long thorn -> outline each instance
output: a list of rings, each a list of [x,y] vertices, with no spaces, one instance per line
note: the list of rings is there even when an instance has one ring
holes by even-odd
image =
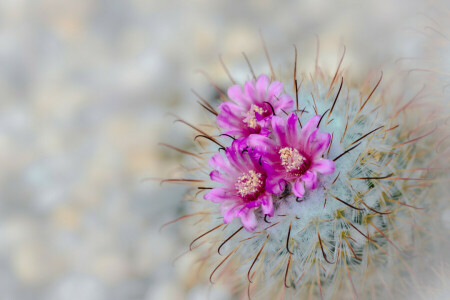
[[[276,78],[274,72],[272,65],[267,48],[263,38],[261,30],[260,29],[259,33],[261,41],[265,54],[267,60],[270,68],[272,80]]]
[[[197,97],[198,97],[201,102],[207,107],[216,115],[218,114],[216,110],[202,97],[193,89],[191,89],[191,92]]]
[[[253,267],[260,255],[266,244],[268,240],[270,235],[268,234],[265,241],[257,254],[257,255],[253,261],[248,271],[247,277],[249,282],[252,283],[254,283],[251,280],[250,274]]]
[[[225,101],[227,100],[226,95],[217,85],[205,71],[201,70],[197,70],[197,73],[201,73],[209,82],[215,89],[219,95],[222,100]]]
[[[243,229],[243,226],[242,226],[231,235],[219,246],[218,250],[218,254],[221,255],[223,254],[220,253],[220,249],[230,240],[240,231]]]
[[[363,180],[370,179],[385,179],[389,178],[394,174],[392,173],[389,174],[385,176],[375,177],[364,177],[352,178],[349,180],[361,180],[365,179]]]
[[[289,226],[289,229],[286,242],[286,250],[291,254],[293,254],[289,248],[289,244],[291,229],[292,221]]]
[[[384,127],[384,126],[385,125],[381,126],[373,130],[359,138],[347,146],[347,147],[352,145],[360,141],[371,134],[380,129]]]
[[[358,115],[362,110],[365,106],[379,85],[383,77],[383,73],[381,70],[381,75],[379,80],[372,91],[366,99],[363,104],[360,108],[356,115]]]
[[[160,185],[161,185],[166,182],[172,182],[189,183],[194,183],[205,182],[205,180],[191,179],[180,179],[176,178],[178,179],[164,179],[160,181]]]
[[[256,80],[256,76],[251,65],[249,60],[246,54],[244,53],[246,52],[242,52],[242,54],[248,65],[254,79],[255,80]]]
[[[225,257],[213,271],[210,276],[209,279],[209,280],[211,284],[214,284],[214,281],[213,283],[212,278],[214,274],[221,265],[235,252],[236,252],[239,246],[239,245]]]
[[[340,60],[334,76],[331,83],[330,84],[329,91],[328,89],[327,95],[327,99],[329,95],[332,87],[336,79],[342,63],[345,56],[346,51],[346,47],[344,45],[344,50],[342,56]]]
[[[329,261],[326,255],[323,247],[321,238],[319,232],[320,231],[317,231],[319,242],[322,252],[324,258],[326,262],[330,264],[334,264],[334,263]]]
[[[344,155],[348,153],[357,147],[361,144],[361,142],[351,148],[347,150],[341,154],[337,157],[332,160],[335,161],[336,161]]]
[[[344,201],[338,197],[337,197],[330,193],[329,195],[333,197],[335,199],[348,206],[356,210],[360,210],[358,211],[365,210],[362,208],[358,208]]]
[[[224,223],[222,223],[208,231],[204,233],[198,237],[194,239],[191,243],[189,247],[190,250],[192,250],[192,245],[198,240],[208,234],[224,225]]]
[[[164,227],[168,226],[169,225],[177,222],[184,219],[199,215],[210,214],[209,212],[201,211],[200,212],[189,214],[182,216],[176,219],[166,223],[160,226],[159,230],[157,231],[160,233]]]
[[[202,158],[198,155],[187,151],[176,147],[165,143],[158,143],[158,145],[170,148],[171,149],[187,155],[193,156],[200,159]]]
[[[330,111],[327,117],[327,122],[331,114],[332,113],[336,103],[341,91],[343,84],[343,77],[341,77],[341,83],[339,89],[332,106]]]
[[[317,128],[319,128],[321,122],[324,116],[329,110],[328,108],[322,115],[316,127]]]
[[[287,265],[285,274],[284,279],[284,285],[286,288],[290,288],[291,287],[287,285],[287,279],[290,265],[291,259],[291,255],[293,254],[290,254],[289,257]]]
[[[233,85],[236,84],[236,83],[232,77],[228,69],[223,61],[222,56],[223,55],[219,55],[219,59],[222,66],[225,72],[229,78],[231,82]]]
[[[207,139],[213,142],[222,148],[226,149],[225,148],[225,147],[217,141],[211,137],[206,135],[197,135],[196,137],[195,135],[194,142],[198,137],[202,137]]]

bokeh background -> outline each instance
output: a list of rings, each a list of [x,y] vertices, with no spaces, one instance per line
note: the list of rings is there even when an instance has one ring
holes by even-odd
[[[223,88],[230,84],[217,58],[220,53],[235,78],[242,81],[250,76],[241,52],[245,50],[257,73],[268,71],[259,37],[261,30],[276,68],[292,68],[294,43],[299,46],[299,67],[308,69],[314,62],[316,35],[320,37],[321,63],[334,68],[345,44],[347,51],[345,62],[355,78],[364,78],[372,68],[378,70],[385,64],[396,64],[398,58],[425,57],[431,52],[434,36],[424,25],[437,9],[435,3],[416,0],[324,1],[311,0],[307,1],[113,0],[1,0],[0,5],[0,173],[0,299],[228,299],[229,295],[219,287],[211,289],[208,284],[193,284],[189,268],[182,261],[172,264],[171,260],[187,249],[187,243],[175,228],[169,227],[158,233],[158,227],[177,217],[184,187],[163,185],[150,178],[163,178],[178,173],[179,156],[156,145],[161,141],[187,148],[187,129],[174,123],[168,112],[177,114],[194,121],[201,112],[191,87],[208,99],[214,100],[214,91],[197,69],[205,69]],[[443,57],[448,57],[448,48],[443,50]]]

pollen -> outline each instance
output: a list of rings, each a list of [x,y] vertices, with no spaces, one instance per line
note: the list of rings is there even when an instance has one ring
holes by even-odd
[[[261,191],[264,186],[264,180],[263,175],[252,170],[251,169],[248,173],[244,173],[243,175],[239,177],[236,183],[236,189],[241,197],[248,197],[257,196],[257,194]]]
[[[245,123],[251,128],[255,129],[258,126],[256,118],[255,113],[262,115],[267,112],[265,109],[256,105],[252,104],[250,110],[245,114],[244,115],[245,117],[243,121]]]
[[[285,168],[287,172],[303,173],[304,171],[307,167],[307,160],[304,156],[300,154],[298,150],[290,147],[285,147],[281,149],[280,148],[279,152],[281,160],[281,163]]]

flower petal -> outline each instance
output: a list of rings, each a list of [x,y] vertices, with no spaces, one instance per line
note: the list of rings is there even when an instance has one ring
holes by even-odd
[[[225,102],[218,106],[220,111],[217,117],[217,124],[222,128],[241,128],[246,127],[243,121],[242,115],[244,111],[243,108],[231,102]]]
[[[254,81],[247,81],[244,85],[244,89],[245,93],[249,98],[250,102],[254,103],[257,98],[255,87],[255,85]]]
[[[328,148],[330,144],[331,140],[331,135],[328,133],[320,133],[315,136],[311,150],[311,155],[317,158],[322,156],[323,154]]]
[[[262,102],[266,101],[266,94],[267,90],[270,80],[268,76],[264,74],[263,74],[259,76],[256,83],[256,93],[260,102]]]
[[[268,177],[266,180],[266,190],[271,193],[274,194],[278,195],[279,194],[284,190],[284,181],[279,177],[274,177],[268,176]]]
[[[227,92],[229,98],[233,100],[237,103],[243,106],[249,106],[249,100],[246,96],[242,91],[241,87],[238,85],[234,85],[230,87]]]
[[[204,199],[215,203],[221,203],[230,199],[230,197],[232,197],[231,193],[226,189],[224,188],[215,188],[213,189],[204,195]]]
[[[209,165],[214,169],[223,170],[229,169],[230,165],[229,164],[220,153],[217,153],[213,155],[209,161]]]
[[[223,203],[222,202],[221,208],[220,208],[223,215],[223,219],[225,224],[227,224],[231,222],[233,218],[235,218],[237,213],[238,213],[241,206],[240,203],[236,203],[235,201],[227,201]]]
[[[286,132],[286,128],[284,120],[280,117],[274,116],[272,119],[272,124],[273,132],[277,140],[279,145],[283,147],[283,146],[287,145]]]
[[[298,140],[298,122],[297,124],[298,119],[297,115],[293,113],[288,117],[286,127],[288,134],[288,136],[289,144],[293,145],[294,147],[298,144],[296,143]]]
[[[305,188],[303,182],[299,179],[297,179],[294,184],[293,187],[293,192],[296,197],[302,198],[305,192]]]
[[[210,178],[211,180],[219,183],[226,184],[230,182],[230,179],[222,174],[217,170],[213,170],[210,174]]]
[[[335,162],[331,160],[325,159],[322,159],[314,161],[311,167],[311,171],[314,172],[318,172],[322,174],[330,174],[334,173],[335,169]]]
[[[267,137],[256,134],[253,134],[248,137],[247,142],[248,145],[253,148],[257,151],[261,153],[268,154],[275,154],[276,150],[275,151],[276,146],[275,142]]]
[[[282,94],[278,99],[274,101],[274,108],[277,113],[280,112],[282,112],[282,110],[287,111],[291,110],[293,108],[294,102],[294,101],[290,95],[286,94]]]
[[[268,101],[272,101],[272,97],[273,98],[276,96],[280,95],[283,89],[283,83],[282,83],[278,81],[275,81],[270,84],[270,85],[267,92],[267,97]],[[275,101],[277,100],[275,99],[274,99]]]
[[[262,128],[259,134],[259,135],[266,136],[266,137],[270,135],[271,131],[266,128]]]
[[[320,115],[315,115],[317,116],[312,117],[303,127],[300,134],[300,141],[304,143],[302,145],[303,147],[301,148],[305,148],[306,141],[308,141],[308,139],[312,133],[313,133],[317,126],[319,122],[321,117]]]
[[[239,216],[241,219],[242,224],[244,227],[248,232],[252,232],[256,229],[257,225],[257,220],[254,211],[254,209],[250,209],[246,210],[243,210],[240,214]]]
[[[271,217],[273,216],[274,210],[273,204],[273,200],[271,195],[267,193],[267,194],[259,198],[262,200],[262,204],[261,205],[263,214],[267,215]]]
[[[301,179],[305,184],[305,186],[309,189],[316,189],[318,186],[318,178],[315,172],[307,171],[301,178]]]

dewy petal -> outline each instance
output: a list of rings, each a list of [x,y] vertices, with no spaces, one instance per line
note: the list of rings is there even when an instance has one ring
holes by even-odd
[[[301,179],[305,184],[305,186],[309,189],[316,189],[318,185],[318,179],[316,173],[309,171],[307,171],[301,178]]]
[[[334,173],[335,169],[335,162],[331,160],[325,159],[322,159],[314,161],[311,167],[311,171],[314,172],[318,172],[322,174],[330,174]]]
[[[302,183],[300,179],[297,179],[294,184],[293,187],[293,192],[296,197],[302,198],[305,192],[305,188],[303,182]]]
[[[239,216],[241,219],[242,224],[244,227],[248,232],[252,232],[256,229],[257,225],[257,220],[254,211],[254,209],[247,209],[240,212]]]

